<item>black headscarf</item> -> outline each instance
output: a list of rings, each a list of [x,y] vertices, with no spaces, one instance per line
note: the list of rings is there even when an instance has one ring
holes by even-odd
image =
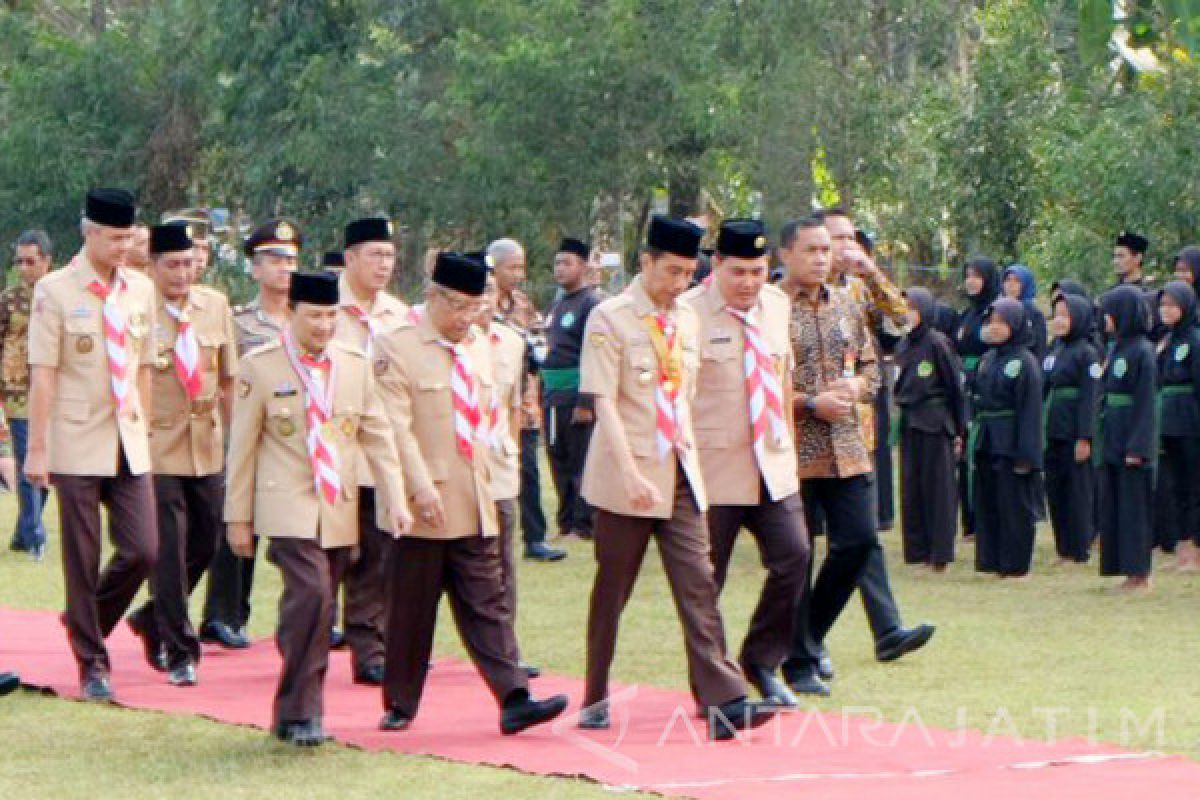
[[[1028,347],[1031,336],[1027,320],[1025,308],[1020,301],[1005,297],[1001,297],[993,301],[984,317],[985,323],[994,315],[998,316],[1007,323],[1013,333],[1005,343],[988,345],[1002,351],[1012,347]]]
[[[1180,308],[1182,312],[1180,321],[1177,325],[1170,327],[1173,333],[1197,325],[1197,298],[1195,290],[1186,282],[1177,280],[1166,283],[1159,296],[1165,295],[1171,298]]]
[[[905,296],[921,317],[919,323],[910,330],[907,336],[910,341],[916,341],[924,336],[936,326],[936,300],[930,291],[922,287],[912,287],[905,290]]]
[[[1115,338],[1119,340],[1132,338],[1141,335],[1147,335],[1151,329],[1149,315],[1143,291],[1138,287],[1130,285],[1118,285],[1104,294],[1100,301],[1102,313],[1113,318]]]
[[[1060,302],[1065,303],[1070,321],[1070,331],[1062,338],[1062,342],[1069,342],[1088,337],[1094,332],[1094,306],[1090,300],[1076,294],[1062,293],[1056,303]]]
[[[1071,278],[1065,278],[1056,281],[1052,284],[1051,291],[1052,300],[1057,300],[1057,297],[1063,295],[1075,295],[1086,299],[1091,300],[1091,295],[1081,282]]]
[[[1200,247],[1193,245],[1189,245],[1181,249],[1176,257],[1177,264],[1182,262],[1184,266],[1192,275],[1192,286],[1196,291],[1200,291]]]
[[[959,322],[959,316],[957,311],[950,305],[941,301],[937,301],[935,309],[933,327],[947,336],[953,339],[956,333]]]
[[[963,279],[971,272],[976,272],[983,278],[983,285],[981,291],[976,295],[968,295],[969,303],[978,309],[988,308],[999,295],[1001,288],[997,267],[993,261],[985,257],[975,257],[965,264],[963,270]]]

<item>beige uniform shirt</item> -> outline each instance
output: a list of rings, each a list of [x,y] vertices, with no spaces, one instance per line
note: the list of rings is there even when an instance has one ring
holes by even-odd
[[[404,502],[404,481],[396,458],[393,437],[368,363],[362,353],[335,342],[328,347],[336,372],[329,441],[335,452],[341,488],[337,502],[332,506],[318,498],[306,442],[306,410],[303,383],[293,368],[281,341],[258,348],[241,359],[236,386],[227,468],[225,522],[251,522],[260,536],[317,540],[323,549],[356,545],[359,534],[358,514],[359,450],[364,451],[378,484],[380,527],[388,527],[389,510]]]
[[[522,335],[502,322],[493,322],[484,336],[490,341],[495,380],[494,395],[497,399],[495,413],[504,416],[503,433],[497,442],[489,439],[487,448],[493,496],[496,501],[515,499],[519,496],[520,477],[519,448],[515,437],[518,435],[517,422],[522,403],[526,343]]]
[[[760,465],[754,449],[753,432],[745,381],[744,350],[744,324],[726,310],[726,304],[715,282],[709,286],[695,287],[680,299],[696,312],[699,325],[700,364],[693,414],[696,441],[709,501],[713,505],[757,506],[762,501],[760,487],[765,484],[771,501],[778,501],[799,491],[791,411],[785,407],[783,439],[777,439],[768,426],[764,459]],[[781,403],[787,404],[783,393],[791,382],[792,354],[788,331],[791,304],[784,292],[769,284],[763,288],[757,308],[758,324],[780,381]]]
[[[239,357],[243,356],[251,350],[264,344],[278,340],[283,331],[283,327],[266,314],[261,307],[259,298],[257,298],[245,305],[238,306],[233,309],[233,319]]]
[[[103,317],[103,301],[87,288],[99,278],[83,251],[69,266],[46,275],[35,285],[29,331],[29,364],[57,369],[57,383],[48,429],[48,460],[50,473],[105,477],[117,475],[119,448],[123,449],[131,474],[140,475],[151,470],[146,421],[137,389],[138,368],[154,361],[154,344],[150,334],[155,323],[155,288],[148,278],[124,267],[117,271],[127,285],[117,300],[126,320],[129,385],[129,404],[126,412],[118,417],[112,391]]]
[[[417,515],[412,536],[429,539],[446,539],[498,535],[497,519],[490,483],[486,443],[479,438],[474,441],[474,458],[469,461],[457,449],[451,380],[454,359],[426,315],[417,325],[392,331],[376,341],[379,356],[386,360],[378,381],[396,438],[397,448],[410,498],[423,490],[437,489],[445,511],[446,526],[435,530]],[[486,414],[494,384],[489,342],[477,330],[466,344],[478,390],[480,409]]]
[[[175,346],[178,332],[178,322],[167,310],[164,298],[159,294],[154,331],[155,353],[152,387],[154,399],[149,435],[154,474],[193,477],[207,476],[220,472],[223,465],[224,441],[220,407],[220,383],[236,375],[238,355],[230,308],[224,295],[209,287],[196,286],[191,289],[185,305],[186,313],[195,333],[203,379],[201,391],[195,399],[189,400],[176,370]]]
[[[347,309],[358,304],[344,275],[339,280],[339,311],[335,336],[338,341],[367,355],[377,372],[381,367],[382,362],[371,343],[371,339],[367,325]],[[377,328],[376,336],[410,325],[409,308],[403,301],[385,292],[378,292],[369,314]],[[371,475],[364,462],[359,469],[360,485],[371,488],[374,484]]]
[[[680,433],[684,443],[681,454],[659,458],[656,446],[657,411],[655,401],[658,361],[645,321],[656,311],[637,277],[622,294],[600,303],[588,317],[582,354],[580,391],[613,402],[637,470],[660,491],[660,502],[648,511],[635,511],[629,503],[621,477],[614,472],[626,460],[618,455],[616,431],[608,430],[605,417],[598,415],[586,458],[581,493],[590,504],[616,514],[663,519],[671,518],[678,463],[682,465],[700,510],[707,509],[706,494],[692,428],[691,413],[698,363],[698,336],[695,312],[678,302],[672,310],[683,352],[683,379],[680,391]]]

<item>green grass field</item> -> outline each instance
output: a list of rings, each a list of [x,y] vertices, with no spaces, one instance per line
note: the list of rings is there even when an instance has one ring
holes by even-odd
[[[973,573],[971,545],[960,546],[959,562],[939,576],[899,563],[899,532],[886,534],[895,591],[907,622],[933,621],[940,629],[927,649],[888,666],[875,663],[864,616],[855,598],[828,642],[838,667],[833,697],[820,701],[819,708],[871,714],[951,728],[965,727],[1034,739],[1075,735],[1200,759],[1200,634],[1200,576],[1158,573],[1154,593],[1139,597],[1113,593],[1092,567],[1054,568],[1049,530],[1040,531],[1033,579],[1024,583],[1002,582]],[[315,798],[375,798],[403,783],[406,798],[429,798],[502,792],[513,797],[600,798],[612,793],[582,781],[524,776],[509,770],[454,764],[437,759],[366,753],[337,745],[303,753],[273,742],[265,733],[196,719],[102,707],[22,693],[0,702],[0,736],[6,752],[0,768],[0,797],[240,798],[262,796],[286,784],[290,795]],[[519,630],[524,655],[546,669],[581,677],[584,667],[584,625],[593,566],[587,544],[571,544],[568,560],[552,565],[521,563]],[[656,552],[651,552],[624,621],[614,676],[619,680],[686,689],[682,639]],[[62,581],[57,541],[52,541],[47,560],[39,565],[5,550],[0,554],[0,605],[61,609]],[[731,643],[740,642],[763,575],[751,539],[740,543],[722,604]],[[251,630],[258,636],[271,635],[280,585],[276,569],[261,561]],[[438,637],[438,653],[464,657],[446,613]],[[14,507],[11,495],[0,503],[0,528],[6,545]],[[0,669],[3,665],[3,634],[0,630]],[[58,528],[52,508],[46,519]]]

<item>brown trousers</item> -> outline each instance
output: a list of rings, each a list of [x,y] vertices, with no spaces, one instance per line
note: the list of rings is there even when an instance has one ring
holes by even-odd
[[[498,546],[500,557],[505,599],[515,625],[517,606],[517,584],[516,563],[513,550],[513,543],[518,509],[516,498],[495,501],[499,529]]]
[[[716,706],[745,696],[747,692],[743,676],[726,651],[723,623],[717,605],[717,592],[704,514],[698,509],[683,470],[678,471],[672,518],[665,520],[626,516],[597,509],[594,530],[597,567],[591,597],[588,622],[585,707],[607,700],[609,674],[614,655],[620,617],[632,592],[650,540],[654,536],[675,602],[677,613],[683,626],[690,681],[695,697],[702,706]]]
[[[712,556],[718,590],[724,587],[737,536],[743,527],[755,538],[762,563],[767,573],[740,655],[741,665],[776,669],[789,654],[797,610],[806,592],[810,549],[800,493],[796,493],[773,503],[763,486],[760,504],[755,506],[713,506],[707,513],[708,530],[712,546]]]
[[[374,488],[361,487],[359,491],[359,541],[356,558],[346,571],[343,616],[346,643],[351,650],[355,671],[382,665],[384,660],[385,562],[392,536],[376,525],[376,493]]]
[[[497,538],[473,536],[446,540],[406,537],[394,538],[388,560],[388,596],[385,674],[383,693],[384,707],[414,719],[420,703],[433,644],[438,607],[443,592],[447,592],[458,632],[472,660],[500,704],[514,691],[528,689],[528,678],[519,666],[518,648],[502,574]]]
[[[159,537],[159,552],[155,568],[149,577],[152,596],[133,616],[139,628],[165,645],[169,669],[174,669],[189,662],[198,663],[201,653],[200,642],[189,616],[189,597],[211,563],[219,540],[225,536],[222,515],[224,492],[224,475],[218,474],[199,477],[156,475],[154,481]]]
[[[275,695],[273,721],[277,723],[298,722],[319,718],[323,711],[323,685],[328,666],[334,594],[343,577],[351,556],[350,547],[323,549],[317,540],[278,537],[269,539],[267,558],[281,570],[283,581],[277,624],[276,641],[283,660],[283,670]]]
[[[53,474],[52,481],[57,492],[61,527],[68,638],[82,678],[92,674],[107,675],[112,669],[105,641],[124,614],[153,567],[157,557],[158,539],[152,478],[151,474],[131,475],[122,453],[116,477],[106,477]],[[109,534],[116,551],[101,572],[100,565],[102,539],[101,504],[108,510]]]

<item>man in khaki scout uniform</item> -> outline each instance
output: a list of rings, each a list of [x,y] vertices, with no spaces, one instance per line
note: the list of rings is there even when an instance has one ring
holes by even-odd
[[[221,515],[224,493],[224,418],[229,418],[230,389],[238,360],[228,300],[216,290],[194,284],[193,243],[188,224],[178,222],[151,228],[151,264],[148,273],[157,288],[153,390],[155,401],[149,434],[158,514],[159,559],[150,579],[153,598],[128,618],[130,627],[142,640],[148,662],[156,669],[167,668],[171,685],[194,686],[201,645],[187,613],[189,597],[212,560],[219,537],[224,538]]]
[[[584,341],[580,392],[593,395],[597,422],[585,465],[581,493],[596,510],[594,531],[597,566],[590,603],[587,638],[587,676],[581,728],[609,727],[608,682],[620,616],[630,596],[651,537],[655,537],[685,634],[691,687],[707,716],[711,738],[732,739],[736,730],[762,725],[774,711],[746,701],[746,682],[727,654],[704,518],[705,492],[690,417],[698,364],[696,314],[676,301],[693,276],[703,230],[685,221],[655,215],[651,221],[646,248],[640,256],[641,273],[622,294],[601,303],[591,312]]]
[[[44,487],[52,480],[57,490],[62,532],[68,638],[78,663],[84,699],[111,700],[109,656],[104,641],[125,612],[155,562],[158,542],[147,430],[154,345],[151,335],[155,321],[154,286],[147,278],[123,266],[131,246],[135,209],[132,195],[120,189],[95,189],[88,193],[82,228],[85,246],[67,267],[43,277],[35,286],[29,336],[29,362],[31,366],[30,437],[24,472],[35,486]],[[101,504],[107,508],[115,554],[101,573]]]
[[[271,219],[253,230],[244,243],[244,253],[251,261],[252,276],[258,285],[258,294],[251,302],[233,309],[234,330],[239,357],[260,346],[278,340],[291,317],[288,301],[291,276],[296,271],[303,238],[296,226],[285,220]],[[200,631],[200,640],[235,649],[244,648],[250,644],[244,629],[248,622],[257,548],[257,539],[249,558],[240,558],[233,554],[225,537],[221,537],[209,574],[203,621]]]
[[[492,495],[495,501],[499,533],[499,548],[507,602],[515,620],[517,605],[517,577],[513,543],[519,511],[518,502],[520,487],[520,452],[515,436],[520,424],[524,386],[529,378],[526,368],[527,343],[521,333],[498,319],[497,308],[497,280],[493,272],[489,271],[478,322],[481,334],[490,343],[494,382],[490,411],[485,418],[484,435]],[[530,678],[537,678],[541,671],[531,664],[521,663]]]
[[[28,347],[28,325],[34,284],[51,269],[53,250],[50,238],[44,231],[30,230],[22,233],[16,240],[14,261],[20,281],[0,294],[0,387],[18,464],[24,461],[28,440],[28,424],[27,413],[29,382]],[[17,485],[8,487],[18,494],[19,510],[9,550],[30,553],[36,561],[43,559],[47,538],[42,514],[48,493],[43,489],[35,489],[21,473]]]
[[[345,228],[345,270],[341,273],[337,341],[364,352],[375,369],[380,369],[374,343],[378,336],[407,325],[408,306],[386,291],[394,270],[396,255],[391,221],[384,218],[366,218],[351,222]],[[352,653],[355,682],[375,686],[382,685],[384,652],[384,558],[391,536],[376,525],[376,504],[374,484],[367,469],[359,468],[359,515],[360,533],[357,555],[345,574],[344,627],[345,639]]]
[[[495,383],[490,343],[475,327],[486,282],[486,264],[458,253],[439,253],[420,322],[385,335],[376,342],[384,365],[378,380],[396,436],[397,447],[416,519],[413,533],[396,538],[386,561],[388,595],[383,730],[407,730],[417,713],[431,654],[438,606],[443,592],[449,592],[451,609],[469,654],[502,708],[501,731],[510,735],[558,716],[568,703],[562,694],[539,702],[530,696],[527,673],[520,667],[512,611],[507,599],[497,540],[496,510],[491,490],[485,439]]]
[[[701,468],[709,495],[708,526],[717,585],[723,588],[738,533],[744,526],[756,539],[762,561],[768,572],[739,659],[745,675],[767,701],[787,709],[798,705],[796,698],[775,673],[789,652],[795,615],[806,585],[809,546],[800,496],[792,429],[791,394],[792,354],[787,332],[791,304],[784,292],[766,283],[768,275],[766,230],[759,220],[725,220],[718,233],[711,284],[690,289],[681,299],[695,311],[699,324],[700,365],[692,415]]]
[[[274,701],[274,734],[293,744],[310,747],[327,741],[322,727],[323,685],[328,663],[333,597],[358,539],[358,470],[361,455],[375,476],[382,525],[402,535],[412,528],[391,430],[385,417],[369,363],[362,352],[333,341],[338,313],[338,278],[328,273],[294,274],[289,295],[294,314],[281,339],[252,351],[242,359],[239,369],[230,440],[225,517],[230,545],[237,556],[249,556],[255,532],[269,539],[267,558],[281,569],[284,584],[276,636],[284,667]]]

